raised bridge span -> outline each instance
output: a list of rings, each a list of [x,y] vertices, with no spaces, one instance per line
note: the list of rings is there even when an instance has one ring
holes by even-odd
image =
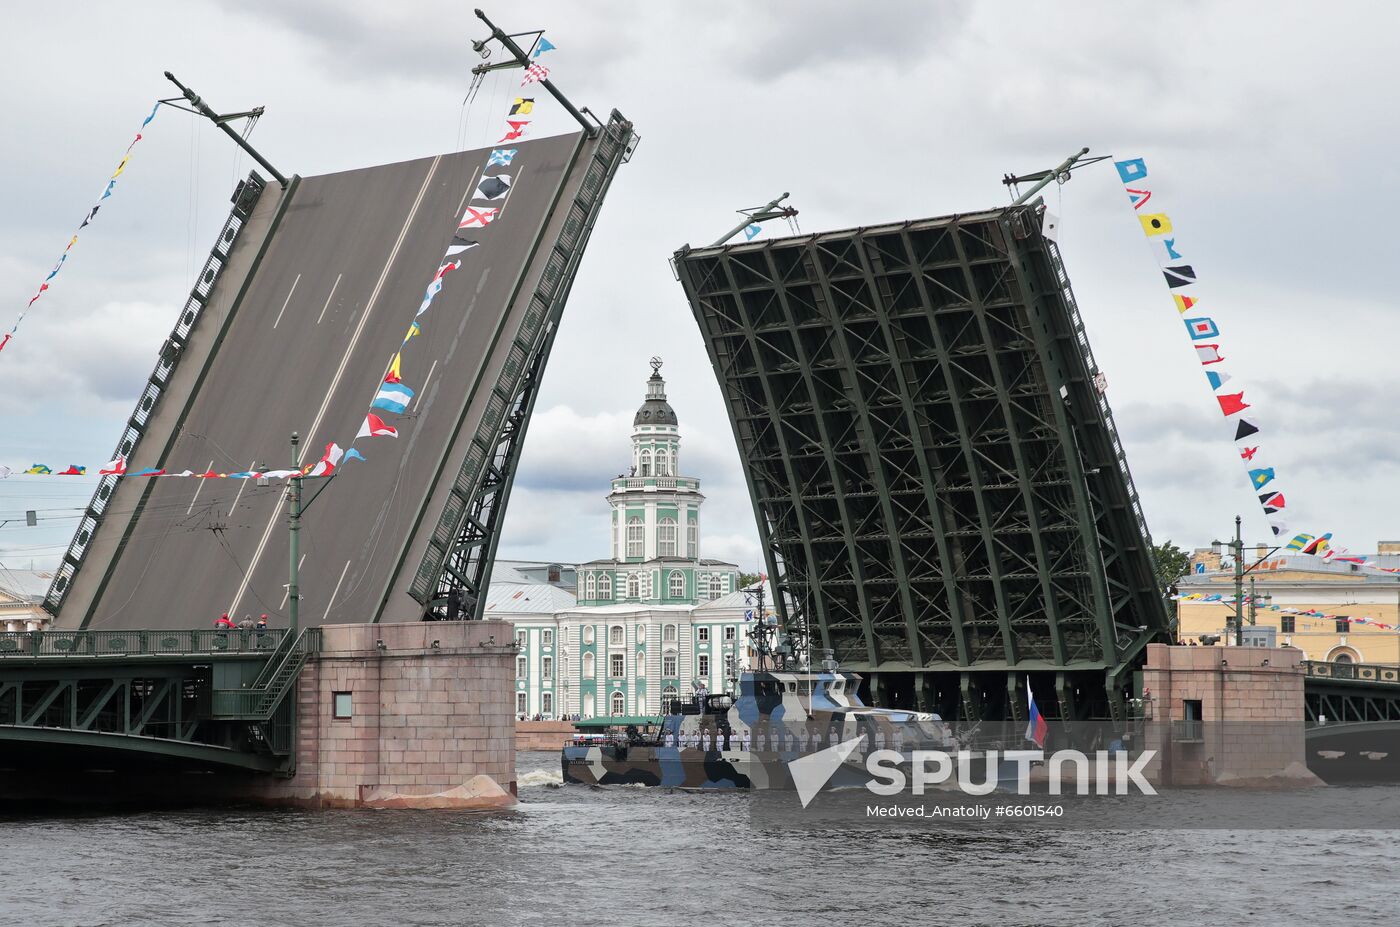
[[[348,446],[476,187],[489,148],[317,176],[297,177],[284,189],[253,175],[236,192],[232,212],[117,446],[132,472],[147,467],[225,472],[290,466],[289,435],[301,434],[304,462],[316,460],[330,441]],[[630,124],[616,113],[598,130],[514,143],[513,184],[498,219],[469,237],[479,240],[424,317],[424,333],[404,348],[417,394],[395,440],[379,437],[358,442],[366,459],[345,465],[302,518],[301,621],[305,624],[418,620],[454,585],[475,593],[486,583],[500,516],[538,384],[577,265],[611,179],[635,143]],[[100,484],[45,602],[61,629],[206,628],[218,614],[268,614],[273,628],[286,625],[289,546],[282,481],[108,477]]]

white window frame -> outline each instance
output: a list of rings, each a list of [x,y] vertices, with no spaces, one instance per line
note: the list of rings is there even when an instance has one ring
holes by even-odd
[[[516,679],[524,679],[528,678],[528,657],[522,654],[516,657]]]
[[[598,596],[599,600],[612,600],[612,582],[611,573],[605,573],[600,574],[598,582]]]
[[[609,655],[609,678],[618,679],[625,678],[626,670],[626,658],[624,654],[620,653],[614,653]]]
[[[698,522],[690,521],[687,526],[687,557],[691,559],[698,557]]]
[[[723,638],[726,641],[733,641],[737,640],[737,634],[736,627],[732,625],[728,625],[724,627]]]
[[[685,597],[685,588],[684,575],[681,571],[677,570],[671,572],[668,579],[668,597],[677,599]]]
[[[627,558],[643,557],[645,550],[644,524],[643,519],[637,516],[632,516],[627,519],[626,527],[627,533]]]
[[[625,696],[623,692],[619,690],[613,692],[610,697],[610,715],[616,717],[626,715]]]
[[[708,626],[698,626],[696,629],[696,640],[700,642],[708,642],[710,639],[710,630]]]
[[[678,626],[674,624],[668,624],[663,626],[662,638],[662,642],[674,644],[678,641]]]
[[[661,519],[658,524],[657,535],[657,557],[677,557],[677,524],[675,519],[668,516]]]
[[[541,713],[544,718],[549,719],[554,714],[553,703],[553,694],[550,692],[545,692],[541,694]]]
[[[595,678],[595,669],[596,661],[593,652],[586,652],[583,658],[583,668],[584,678],[589,679]]]
[[[621,625],[614,625],[609,627],[609,646],[621,646],[625,644],[625,628]]]
[[[708,654],[699,654],[697,657],[697,677],[703,680],[708,680],[710,675],[710,658]]]
[[[628,573],[626,589],[626,594],[628,598],[641,598],[641,582],[639,574],[635,573]]]
[[[542,629],[541,634],[541,642],[542,646],[553,646],[553,640],[554,634],[553,629]]]
[[[528,715],[528,696],[526,692],[516,692],[516,715]]]
[[[585,598],[589,600],[596,600],[597,586],[597,580],[596,575],[590,572],[586,575],[585,590]]]
[[[678,659],[677,654],[664,654],[662,661],[662,678],[677,678]]]
[[[548,680],[553,680],[553,658],[549,656],[545,656],[541,658],[541,679]]]

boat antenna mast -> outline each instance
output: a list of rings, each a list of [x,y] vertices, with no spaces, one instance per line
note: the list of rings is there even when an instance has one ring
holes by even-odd
[[[750,606],[745,616],[754,622],[747,633],[755,655],[756,669],[762,671],[794,671],[802,669],[802,657],[805,647],[799,635],[790,632],[780,624],[776,613],[769,614],[766,604],[767,577],[759,573],[759,581],[755,589],[745,592],[746,604]]]

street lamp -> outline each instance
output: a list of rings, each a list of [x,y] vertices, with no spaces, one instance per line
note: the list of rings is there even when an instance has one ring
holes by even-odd
[[[1269,556],[1281,549],[1283,545],[1276,545],[1247,568],[1243,567],[1243,545],[1241,531],[1241,516],[1237,515],[1235,519],[1235,538],[1229,545],[1234,559],[1235,596],[1234,603],[1234,614],[1235,646],[1243,646],[1243,627],[1244,621],[1243,598],[1244,575],[1258,567]],[[1251,576],[1251,593],[1250,624],[1254,626],[1257,610],[1254,601],[1254,582]],[[1225,546],[1220,540],[1214,540],[1212,546]],[[1272,596],[1266,593],[1265,604],[1271,602]]]

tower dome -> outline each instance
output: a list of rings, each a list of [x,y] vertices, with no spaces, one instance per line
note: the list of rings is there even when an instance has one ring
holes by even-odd
[[[635,415],[633,423],[634,427],[645,425],[659,425],[678,426],[678,420],[675,412],[667,401],[665,391],[665,382],[659,373],[662,363],[661,358],[653,357],[650,362],[653,372],[647,383],[647,390],[645,399]]]

